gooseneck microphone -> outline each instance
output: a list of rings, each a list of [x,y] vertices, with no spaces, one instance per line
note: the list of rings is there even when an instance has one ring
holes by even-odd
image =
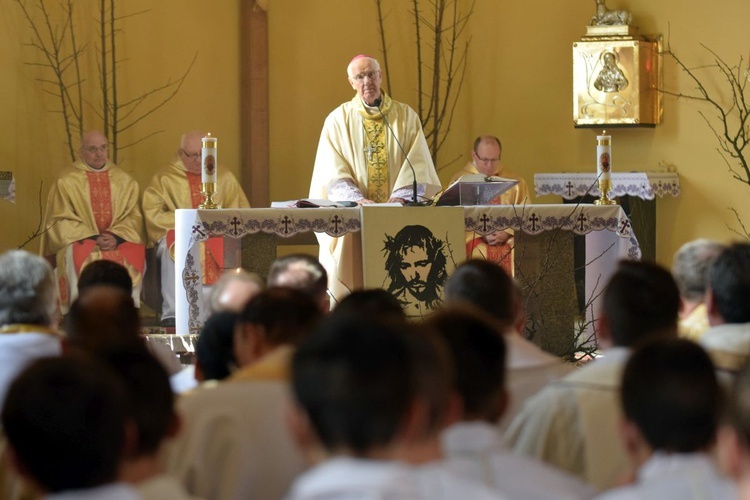
[[[413,181],[412,185],[413,189],[413,197],[411,202],[406,203],[406,206],[423,206],[423,204],[418,201],[418,185],[416,176],[416,172],[408,157],[408,156],[403,147],[382,111],[381,106],[381,99],[377,99],[376,103],[384,122],[405,158],[411,170],[413,177]]]

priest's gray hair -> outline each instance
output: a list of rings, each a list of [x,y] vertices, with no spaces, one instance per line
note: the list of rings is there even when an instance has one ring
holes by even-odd
[[[353,59],[352,60],[347,67],[347,75],[349,78],[353,78],[357,75],[353,73],[353,66],[355,62],[361,59],[367,59],[374,66],[375,70],[380,71],[381,68],[379,63],[375,58],[364,56],[366,57],[361,57]]]
[[[49,263],[41,257],[22,250],[13,250],[0,254],[0,326],[12,324],[27,324],[49,326],[56,320],[56,313],[58,309],[58,294],[53,271]]]
[[[683,244],[675,255],[672,268],[672,274],[677,284],[681,296],[685,299],[702,303],[708,284],[710,268],[718,255],[727,247],[723,244],[707,239],[697,239]]]

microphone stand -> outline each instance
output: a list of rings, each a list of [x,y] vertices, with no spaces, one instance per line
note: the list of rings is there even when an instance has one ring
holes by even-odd
[[[408,157],[408,156],[403,147],[382,111],[381,106],[382,99],[379,99],[375,102],[383,120],[398,146],[411,170],[413,177],[412,189],[413,193],[412,201],[405,204],[405,206],[424,206],[426,205],[418,201],[418,185],[415,170]]]

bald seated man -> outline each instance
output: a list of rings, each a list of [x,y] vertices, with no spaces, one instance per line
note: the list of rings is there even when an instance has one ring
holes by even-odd
[[[191,131],[184,134],[181,138],[176,158],[156,172],[143,194],[143,211],[145,219],[149,246],[156,246],[159,260],[161,264],[161,288],[163,301],[162,305],[161,318],[163,326],[174,326],[175,306],[174,233],[176,209],[195,209],[204,200],[201,191],[201,159],[202,139],[206,134],[201,131]],[[250,208],[249,203],[239,183],[230,170],[218,166],[217,193],[214,197],[215,202],[225,208]],[[223,264],[223,247],[221,238],[211,238],[205,244],[204,285],[211,285],[219,278]]]
[[[87,131],[81,137],[78,160],[64,169],[49,191],[44,227],[49,229],[42,233],[41,244],[41,254],[56,264],[56,277],[61,294],[62,311],[66,313],[69,305],[77,295],[77,280],[81,271],[88,263],[102,259],[114,261],[126,267],[134,283],[132,294],[136,307],[138,307],[145,260],[145,241],[143,235],[143,219],[139,202],[140,189],[134,178],[110,161],[108,139],[101,131]]]

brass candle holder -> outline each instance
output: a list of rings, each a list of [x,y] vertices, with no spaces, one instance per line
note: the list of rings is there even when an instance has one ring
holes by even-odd
[[[594,205],[615,205],[617,204],[615,200],[609,198],[609,192],[612,187],[612,182],[610,178],[606,179],[598,179],[598,188],[600,192],[600,198],[594,201]]]
[[[203,202],[197,207],[200,209],[220,209],[221,205],[214,203],[213,197],[216,193],[216,183],[214,182],[201,183],[201,192],[205,197]]]

